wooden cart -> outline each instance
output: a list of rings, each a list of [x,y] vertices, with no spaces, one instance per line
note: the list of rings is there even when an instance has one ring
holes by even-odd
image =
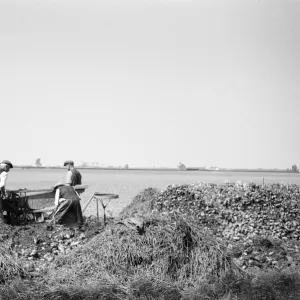
[[[7,199],[2,200],[2,209],[7,223],[14,225],[22,223],[26,223],[30,220],[36,221],[44,218],[45,214],[50,213],[54,210],[55,191],[52,189],[20,189],[16,190],[12,190],[8,191],[8,195],[9,195]],[[87,189],[88,185],[79,185],[74,187],[77,193],[80,195]]]

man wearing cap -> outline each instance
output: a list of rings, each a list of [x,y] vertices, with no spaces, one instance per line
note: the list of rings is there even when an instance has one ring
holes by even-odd
[[[6,195],[6,191],[5,188],[9,170],[12,168],[13,168],[13,166],[11,162],[7,160],[3,160],[0,164],[0,223],[4,223],[4,220],[2,208],[2,199],[5,199]]]
[[[74,186],[77,185],[81,185],[82,183],[82,177],[79,171],[74,168],[74,163],[72,160],[68,160],[64,162],[64,166],[66,166],[68,170],[66,178],[66,185]]]

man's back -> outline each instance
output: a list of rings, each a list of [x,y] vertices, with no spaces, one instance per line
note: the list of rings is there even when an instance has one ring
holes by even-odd
[[[69,170],[67,174],[67,178],[66,183],[72,186],[79,185],[83,184],[82,183],[82,177],[79,171],[75,169],[70,169],[72,170]]]
[[[60,187],[60,198],[63,198],[72,200],[76,200],[80,201],[80,199],[74,188],[70,186],[64,186]]]

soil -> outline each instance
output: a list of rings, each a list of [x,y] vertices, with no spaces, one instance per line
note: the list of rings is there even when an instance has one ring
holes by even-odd
[[[86,244],[104,229],[104,225],[102,221],[98,221],[96,217],[90,217],[85,220],[84,227],[81,231],[63,227],[65,226],[58,225],[51,227],[45,222],[41,223],[34,223],[20,226],[0,225],[0,240],[8,244],[18,260],[30,274],[39,274],[60,255],[66,255],[71,251],[77,247]],[[244,270],[253,268],[281,270],[290,267],[295,267],[300,265],[300,241],[293,241],[273,240],[261,238],[254,238],[244,243],[240,242],[227,241],[228,245],[228,249],[237,265]],[[110,218],[107,223],[114,223],[114,219]]]
[[[61,225],[50,226],[45,223],[33,223],[25,225],[17,226],[4,225],[0,227],[0,240],[8,244],[17,258],[29,272],[40,271],[54,260],[59,255],[67,254],[73,249],[90,241],[94,237],[101,232],[104,228],[103,222],[99,221],[94,217],[90,217],[86,219],[82,230],[67,228]],[[107,221],[112,223],[112,218]]]

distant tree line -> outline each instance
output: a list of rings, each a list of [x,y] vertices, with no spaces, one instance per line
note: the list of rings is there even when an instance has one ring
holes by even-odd
[[[35,162],[36,167],[42,167],[41,158],[37,158]]]
[[[83,162],[83,163],[76,166],[79,168],[101,168],[118,169],[129,169],[129,165],[127,164],[123,165],[125,166],[118,165],[120,166],[107,165],[109,166],[100,166],[98,162]]]
[[[180,162],[177,167],[178,169],[178,170],[182,171],[186,170],[186,166],[181,162]]]

